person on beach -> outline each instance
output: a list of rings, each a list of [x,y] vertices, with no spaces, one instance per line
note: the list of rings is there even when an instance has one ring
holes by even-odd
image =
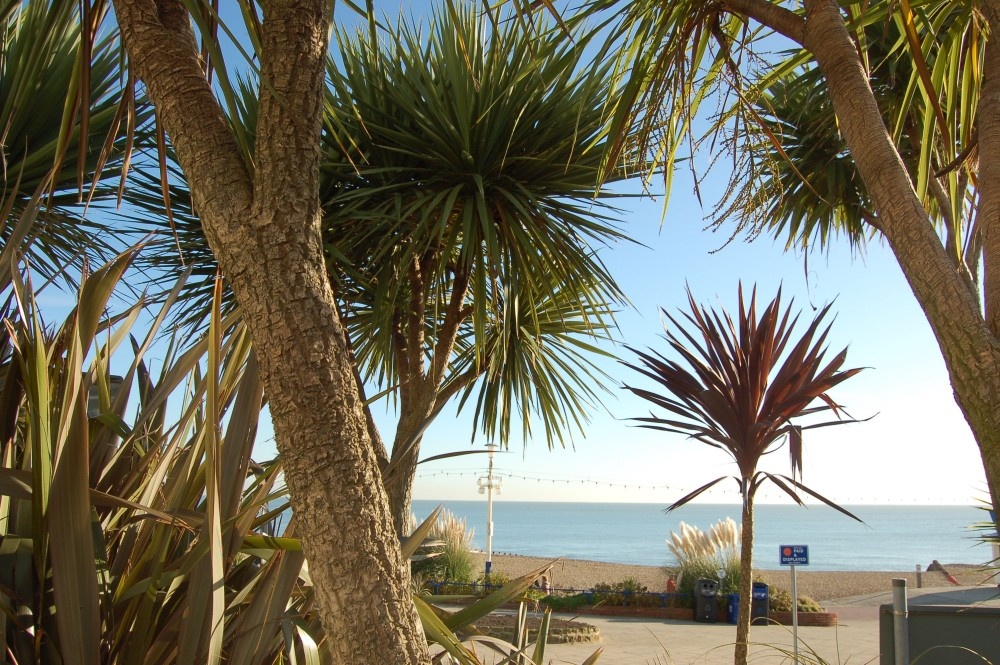
[[[546,575],[541,575],[541,591],[546,594],[552,594],[552,587]]]

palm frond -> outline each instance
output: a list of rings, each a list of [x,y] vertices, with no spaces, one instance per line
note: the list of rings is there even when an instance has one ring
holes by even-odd
[[[698,306],[688,289],[689,309],[684,326],[678,318],[664,312],[664,327],[669,348],[681,359],[677,362],[657,353],[628,349],[638,357],[638,364],[622,361],[624,365],[657,383],[663,393],[640,387],[625,385],[633,394],[671,413],[669,417],[654,414],[632,419],[647,427],[681,434],[725,449],[739,466],[741,479],[753,477],[759,460],[775,446],[790,438],[792,473],[801,473],[801,434],[804,428],[797,419],[827,410],[839,411],[828,392],[834,387],[861,370],[841,368],[846,360],[846,349],[825,363],[825,343],[830,326],[821,327],[831,307],[821,309],[801,334],[795,335],[796,322],[791,305],[782,310],[780,291],[758,314],[755,289],[747,303],[740,287],[738,326],[726,314]],[[843,424],[856,421],[839,419],[822,425]]]

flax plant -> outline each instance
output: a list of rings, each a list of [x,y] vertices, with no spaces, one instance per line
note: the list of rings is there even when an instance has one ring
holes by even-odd
[[[179,355],[176,340],[166,343],[158,371],[145,360],[167,311],[164,306],[147,331],[139,332],[140,304],[108,319],[106,306],[135,249],[83,279],[76,310],[54,330],[44,324],[28,283],[15,274],[14,287],[18,315],[7,319],[2,341],[4,350],[3,421],[0,516],[0,603],[7,614],[0,637],[4,651],[17,662],[129,663],[269,663],[288,658],[319,658],[323,652],[318,622],[308,612],[312,600],[300,545],[296,539],[268,537],[266,527],[280,498],[277,464],[257,465],[249,459],[262,405],[262,389],[245,328],[214,315],[210,334]],[[120,393],[111,392],[110,366],[126,366]],[[87,410],[92,395],[96,395],[97,411]]]
[[[105,316],[108,301],[137,250],[131,250],[83,279],[76,309],[55,329],[44,323],[29,282],[15,272],[13,283],[16,316],[9,317],[0,337],[0,370],[5,378],[0,393],[0,610],[0,646],[14,662],[102,664],[161,664],[329,662],[325,636],[314,612],[312,582],[293,520],[280,534],[274,531],[277,517],[288,510],[277,461],[258,464],[251,457],[264,396],[250,338],[237,316],[222,317],[216,305],[208,335],[181,350],[176,338],[154,343],[182,282],[140,333],[141,302],[112,317]],[[417,600],[428,639],[466,665],[480,662],[458,634],[483,615],[523,595],[541,569],[507,585],[454,615]],[[411,556],[437,520],[437,513],[402,543],[404,556]],[[112,390],[111,366],[126,368],[119,391]],[[457,534],[462,521],[444,519],[442,529]],[[162,357],[156,370],[145,360],[153,348]]]

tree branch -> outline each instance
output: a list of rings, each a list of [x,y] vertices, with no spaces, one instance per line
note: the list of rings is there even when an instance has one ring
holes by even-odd
[[[774,3],[764,0],[723,0],[722,5],[725,9],[752,19],[803,46],[806,23],[803,17],[789,10]]]
[[[426,274],[418,258],[414,257],[411,261],[409,268],[410,297],[407,310],[403,316],[407,346],[408,359],[411,375],[418,375],[422,380],[424,377],[424,346],[425,340],[424,325],[426,301]]]
[[[438,398],[431,416],[432,419],[436,417],[450,399],[476,381],[479,377],[483,375],[488,364],[484,362],[478,368],[473,367],[461,375],[453,378],[446,383],[442,385],[438,393]]]
[[[226,193],[208,200],[204,194],[211,188],[191,188],[194,207],[203,213],[239,215],[248,208],[253,199],[251,179],[227,120],[204,74],[189,18],[181,0],[114,0],[117,21],[129,53],[132,69],[145,86],[169,137],[188,180],[217,183],[219,187],[213,190]],[[210,226],[206,232],[212,240],[213,230]]]
[[[467,294],[470,277],[468,269],[463,267],[456,270],[453,280],[449,303],[446,311],[445,318],[440,328],[437,341],[435,345],[431,371],[431,385],[439,386],[442,382],[451,357],[461,324],[468,315],[469,308],[463,306]],[[438,401],[442,401],[439,394]]]

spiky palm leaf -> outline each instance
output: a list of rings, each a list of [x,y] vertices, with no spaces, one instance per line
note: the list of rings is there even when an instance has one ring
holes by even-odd
[[[585,418],[593,392],[579,389],[593,372],[585,356],[593,349],[587,337],[605,335],[612,306],[623,296],[591,247],[622,239],[605,200],[592,197],[606,139],[604,116],[613,105],[608,65],[589,67],[582,57],[586,39],[570,44],[559,33],[523,31],[516,21],[499,22],[492,31],[486,17],[464,4],[452,14],[434,16],[425,39],[420,28],[404,24],[378,49],[363,36],[340,39],[344,65],[331,73],[335,119],[326,137],[331,143],[327,199],[329,247],[345,255],[354,270],[331,274],[348,306],[351,338],[367,375],[386,385],[405,383],[425,356],[428,378],[435,363],[449,363],[441,394],[460,389],[468,400],[473,380],[486,374],[478,399],[483,427],[507,440],[512,414],[538,412],[550,441],[559,440],[566,425]],[[420,349],[401,340],[423,339]],[[423,314],[414,317],[414,297]],[[455,358],[448,341],[455,337]]]
[[[3,135],[4,166],[2,241],[25,246],[36,276],[71,280],[81,255],[97,259],[121,250],[123,245],[115,242],[106,213],[84,214],[85,205],[115,198],[131,147],[123,136],[143,126],[150,114],[144,105],[137,102],[122,77],[117,54],[117,35],[106,33],[93,45],[81,35],[81,4],[73,2],[13,2],[0,20],[3,37],[0,55],[0,125]],[[31,227],[14,237],[18,219],[31,218]],[[102,2],[88,8],[87,20],[99,20]],[[82,110],[78,106],[80,98],[87,102]],[[89,56],[86,67],[80,65]]]
[[[914,177],[916,187],[934,223],[938,225],[952,259],[976,278],[980,238],[972,214],[977,191],[970,151],[974,143],[974,123],[982,64],[981,34],[970,7],[961,3],[925,4],[909,27],[901,14],[889,16],[879,8],[858,14],[851,28],[865,52],[871,86],[903,160]],[[758,122],[741,128],[747,150],[742,153],[726,199],[718,207],[719,217],[735,216],[755,232],[765,229],[791,246],[826,248],[834,235],[841,235],[858,245],[880,228],[877,215],[838,126],[825,80],[818,68],[794,52],[786,63],[757,83],[757,91],[747,94],[755,103]],[[928,96],[922,87],[922,74],[940,91],[940,98]],[[915,59],[907,38],[910,30],[921,45],[920,60]]]
[[[680,321],[664,309],[666,341],[675,359],[654,351],[645,352],[628,347],[640,359],[638,364],[622,361],[624,365],[651,379],[662,391],[626,385],[627,390],[667,412],[666,416],[656,414],[635,418],[642,427],[684,435],[725,451],[736,462],[743,493],[753,492],[762,480],[757,470],[761,457],[787,441],[793,477],[802,474],[802,430],[854,422],[828,394],[832,388],[858,373],[860,369],[841,369],[846,359],[846,348],[826,362],[826,340],[831,326],[821,327],[831,305],[824,307],[799,336],[794,333],[798,315],[792,317],[791,304],[782,311],[780,290],[758,315],[755,288],[747,304],[741,285],[739,291],[739,314],[736,322],[728,314],[697,305],[688,290],[689,309]],[[799,424],[797,419],[828,411],[839,417],[834,420]],[[673,504],[675,508],[697,495],[690,495]],[[789,492],[799,502],[796,492]]]

